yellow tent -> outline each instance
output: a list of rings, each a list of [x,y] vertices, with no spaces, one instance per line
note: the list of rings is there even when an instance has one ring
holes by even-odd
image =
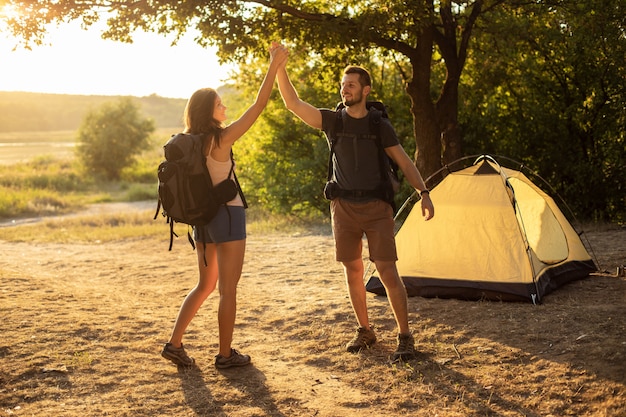
[[[530,300],[536,303],[547,293],[570,281],[583,278],[597,269],[579,236],[552,199],[519,171],[502,167],[490,156],[480,156],[472,166],[448,174],[431,192],[436,214],[432,220],[424,221],[419,208],[411,211],[396,236],[399,261],[397,266],[410,295],[429,297],[473,299]],[[385,293],[376,277],[368,282],[368,291]]]

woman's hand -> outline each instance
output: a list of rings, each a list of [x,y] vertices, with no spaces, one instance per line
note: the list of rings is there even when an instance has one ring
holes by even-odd
[[[270,65],[275,65],[277,66],[284,65],[287,61],[289,54],[289,52],[286,47],[281,44],[277,42],[272,42],[269,49],[270,55]]]

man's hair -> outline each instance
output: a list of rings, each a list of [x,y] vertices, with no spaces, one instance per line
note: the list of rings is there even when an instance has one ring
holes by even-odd
[[[371,86],[371,78],[369,72],[364,68],[360,66],[352,65],[348,65],[344,70],[344,75],[349,74],[358,74],[360,83],[363,87],[367,86]]]

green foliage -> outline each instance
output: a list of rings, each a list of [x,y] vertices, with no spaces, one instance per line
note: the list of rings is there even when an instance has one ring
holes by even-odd
[[[626,186],[624,182],[626,118],[625,114],[626,90],[622,75],[626,72],[626,51],[623,21],[625,2],[611,2],[597,0],[565,7],[526,6],[522,9],[513,7],[504,9],[490,25],[491,33],[480,34],[464,84],[461,116],[468,153],[489,153],[505,155],[525,162],[557,189],[579,217],[586,219],[625,221]]]
[[[77,149],[79,158],[88,172],[103,176],[108,179],[120,179],[121,171],[135,161],[136,154],[148,148],[150,135],[155,129],[153,120],[140,118],[138,107],[129,98],[122,98],[116,103],[105,103],[98,109],[87,114],[79,130],[79,145]]]
[[[126,195],[125,200],[130,202],[136,201],[157,200],[157,188],[155,184],[131,184],[125,193]]]
[[[324,210],[327,205],[322,198],[321,191],[325,176],[323,156],[327,149],[324,140],[313,130],[294,120],[293,116],[279,103],[274,101],[269,104],[262,117],[244,137],[245,145],[236,145],[235,153],[239,176],[250,204],[257,204],[274,213],[289,213],[307,217],[312,211]]]
[[[284,106],[277,90],[274,91],[269,104],[257,122],[235,146],[234,150],[239,178],[248,200],[253,207],[257,205],[273,213],[291,214],[303,219],[327,210],[327,203],[323,199],[321,191],[325,180],[325,159],[327,151],[326,143],[321,134],[298,121]],[[237,90],[230,90],[227,99],[223,97],[228,107],[230,103],[236,103],[237,108],[229,107],[229,114],[234,118],[243,112],[251,102],[258,89],[268,64],[266,54],[263,58],[250,62],[243,71],[240,78],[249,81],[240,85]],[[315,85],[308,84],[304,93],[315,91]]]
[[[252,97],[263,73],[251,57],[266,56],[267,42],[276,39],[287,43],[291,48],[290,71],[300,95],[314,105],[331,107],[337,100],[337,74],[347,63],[359,63],[371,68],[375,80],[389,81],[381,91],[375,84],[374,97],[392,105],[392,120],[401,138],[414,135],[414,144],[402,141],[409,153],[415,152],[417,163],[426,177],[456,153],[498,153],[524,162],[539,172],[574,206],[577,215],[586,219],[624,221],[625,205],[624,165],[626,113],[623,76],[625,69],[625,0],[505,2],[501,0],[465,2],[418,1],[356,2],[289,1],[273,2],[211,0],[199,3],[171,1],[101,4],[112,15],[106,37],[129,41],[134,30],[183,33],[195,25],[201,34],[200,43],[218,46],[221,59],[245,64],[240,77],[255,90],[245,90],[242,97]],[[278,107],[269,106],[265,118],[247,135],[246,144],[236,150],[244,180],[253,187],[248,193],[257,201],[285,212],[310,208],[322,210],[325,202],[318,200],[325,173],[324,136],[301,125]],[[82,18],[87,25],[100,17],[103,10],[88,2],[78,7],[72,0],[42,0],[34,10],[28,0],[11,0],[31,12],[4,23],[27,43],[38,43],[47,23]],[[406,88],[407,95],[386,96],[390,84]],[[405,109],[412,114],[404,123]]]
[[[36,214],[44,212],[49,213],[61,213],[65,212],[68,202],[68,197],[52,190],[33,189],[28,193],[12,193],[10,189],[0,185],[0,191],[3,195],[0,198],[0,218],[10,218],[19,217],[20,214]]]
[[[238,152],[238,161],[242,162],[239,168],[248,195],[266,209],[278,213],[288,213],[306,217],[316,211],[327,211],[327,205],[322,196],[322,190],[325,179],[325,158],[328,151],[324,140],[318,133],[294,120],[292,115],[283,108],[276,109],[276,105],[271,105],[264,120],[257,125],[255,131],[264,130],[266,135],[255,137],[255,141],[250,141],[243,152]]]

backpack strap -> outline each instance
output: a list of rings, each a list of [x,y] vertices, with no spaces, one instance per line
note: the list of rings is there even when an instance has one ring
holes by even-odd
[[[343,108],[339,108],[336,112],[336,116],[334,125],[332,133],[330,136],[328,165],[327,178],[328,181],[331,181],[332,177],[332,171],[333,165],[332,160],[334,153],[334,148],[337,141],[337,132],[343,132]]]
[[[169,251],[171,251],[173,246],[173,239],[175,235],[178,239],[178,235],[174,232],[174,221],[172,218],[168,217],[167,222],[169,223],[170,229],[170,236]]]
[[[153,218],[153,220],[156,220],[158,216],[159,212],[161,208],[161,197],[157,198],[157,208],[155,214]]]
[[[232,149],[231,150],[231,155],[230,153],[231,163],[231,169],[229,174],[229,178],[232,174],[235,183],[237,187],[238,192],[242,200],[244,207],[244,208],[248,208],[248,204],[240,184],[236,174],[236,172],[234,172],[234,157]]]
[[[397,180],[397,172],[398,166],[395,161],[388,156],[383,147],[381,129],[381,121],[382,117],[387,117],[384,108],[382,110],[377,106],[373,106],[376,110],[369,112],[370,128],[375,134],[379,152],[379,168],[381,187],[385,196],[384,200],[390,204],[395,212],[396,210],[396,206],[394,196],[393,184],[390,175],[393,175]]]
[[[384,150],[382,143],[381,129],[381,125],[382,111],[376,110],[372,111],[370,110],[369,114],[370,132],[374,132],[376,139],[376,143],[378,147],[379,153],[379,171],[381,183],[385,182],[387,180],[386,173],[389,168],[388,156]]]

